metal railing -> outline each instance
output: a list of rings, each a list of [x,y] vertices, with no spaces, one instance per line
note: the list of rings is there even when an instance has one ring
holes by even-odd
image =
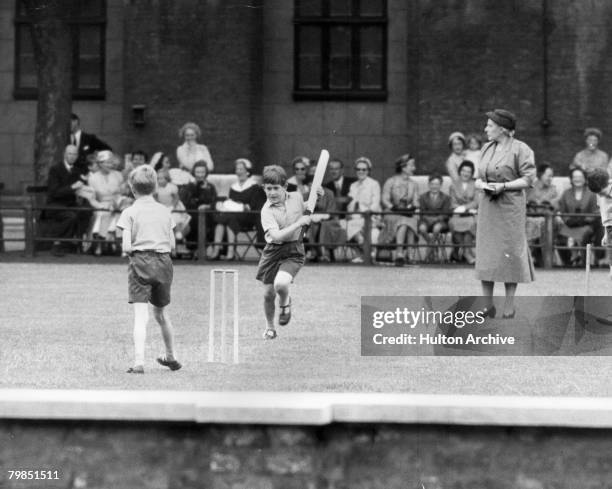
[[[35,257],[38,243],[59,241],[69,243],[103,243],[108,241],[79,238],[58,238],[50,236],[42,236],[40,232],[41,212],[47,210],[68,210],[76,212],[118,212],[86,207],[52,207],[28,202],[20,206],[4,206],[0,208],[0,215],[3,210],[22,211],[24,222],[24,238],[6,238],[0,235],[0,243],[19,241],[24,241],[24,254],[28,257]],[[336,211],[327,213],[331,219],[340,219],[345,226],[349,217],[357,215],[363,217],[362,242],[307,242],[308,247],[322,247],[332,249],[338,247],[356,248],[360,249],[365,264],[372,264],[373,251],[378,248],[391,249],[398,248],[396,243],[373,243],[371,238],[376,216],[381,216],[376,222],[383,222],[385,215],[397,215],[397,211],[367,212]],[[568,217],[577,216],[594,218],[593,228],[599,226],[599,214],[589,214],[538,212],[528,212],[527,217],[544,217],[540,242],[529,246],[541,249],[542,268],[554,268],[555,250],[584,250],[586,246],[561,246],[555,243],[555,218],[560,217]],[[208,227],[214,224],[214,215],[219,214],[217,210],[206,210],[188,209],[180,212],[187,212],[198,219],[198,233],[196,241],[187,242],[186,244],[197,251],[199,259],[206,260],[208,246],[244,246],[259,249],[265,247],[265,242],[254,240],[238,240],[233,243],[208,241],[207,236]],[[404,249],[419,248],[445,248],[449,249],[462,246],[451,243],[417,243],[401,245]],[[259,219],[259,211],[225,212],[223,214],[252,215]],[[421,211],[415,214],[416,218],[427,215],[441,215],[446,213]],[[595,242],[593,250],[598,251],[606,249]],[[257,232],[257,227],[253,227],[238,232]],[[456,214],[448,211],[449,218]]]

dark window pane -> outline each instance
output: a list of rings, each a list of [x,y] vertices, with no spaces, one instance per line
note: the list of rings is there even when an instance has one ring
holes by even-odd
[[[351,6],[352,4],[352,0],[330,0],[330,16],[350,16],[352,12]]]
[[[371,55],[369,54],[380,55],[383,53],[383,29],[379,26],[369,26],[359,28],[360,40],[361,55]]]
[[[296,0],[297,8],[297,16],[322,16],[322,0]]]
[[[351,31],[349,27],[344,26],[330,28],[330,32],[329,80],[330,89],[345,89],[351,87]]]
[[[320,59],[302,57],[300,60],[299,69],[300,75],[299,84],[299,88],[304,89],[321,89],[321,66]]]
[[[37,81],[36,68],[31,37],[30,29],[29,25],[18,25],[19,46],[20,51],[18,55],[18,64],[19,68],[18,77],[18,87],[23,88],[37,88]]]
[[[103,69],[101,52],[102,36],[102,28],[99,26],[87,26],[81,25],[79,29],[79,51],[78,60],[77,87],[90,89],[101,88],[101,78]]]
[[[104,15],[104,0],[80,0],[78,3],[78,10],[74,13],[79,17],[99,17]]]
[[[321,88],[321,72],[322,68],[321,53],[321,35],[322,31],[320,27],[302,26],[299,33],[299,43],[300,47],[298,73],[298,84],[300,88],[316,89]]]
[[[99,58],[85,58],[87,59],[80,58],[79,61],[78,78],[77,82],[80,89],[101,89],[101,64]]]
[[[374,26],[372,27],[364,27],[360,29],[360,42],[361,46],[359,71],[360,73],[360,82],[361,88],[368,89],[383,88],[383,57],[384,49],[383,42],[384,40],[382,27]]]
[[[384,0],[359,0],[360,16],[384,16],[384,7],[383,9]]]
[[[322,31],[321,27],[315,26],[300,26],[299,39],[301,54],[315,55],[320,56],[321,52],[321,45]]]
[[[79,56],[89,56],[94,55],[99,57],[101,52],[102,34],[102,27],[97,25],[89,26],[81,25],[79,28]]]
[[[17,8],[17,16],[19,17],[23,17],[27,16],[27,14],[24,0],[19,0]]]

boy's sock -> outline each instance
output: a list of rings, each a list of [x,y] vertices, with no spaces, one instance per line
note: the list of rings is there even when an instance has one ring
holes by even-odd
[[[144,357],[146,338],[146,329],[148,321],[148,305],[145,303],[134,303],[134,310],[135,315],[134,320],[134,330],[133,334],[135,354],[135,358],[134,365],[138,366],[140,365],[144,365]]]

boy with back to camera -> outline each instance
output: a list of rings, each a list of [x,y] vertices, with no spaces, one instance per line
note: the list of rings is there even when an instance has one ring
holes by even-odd
[[[263,168],[263,185],[267,200],[261,211],[261,221],[267,243],[260,259],[256,279],[264,283],[264,311],[267,325],[263,337],[268,341],[277,337],[274,321],[275,313],[275,299],[278,294],[280,311],[278,321],[281,326],[287,325],[291,318],[291,298],[289,294],[289,286],[305,262],[304,244],[301,239],[302,228],[312,223],[312,217],[303,215],[306,205],[300,192],[287,192],[287,177],[284,169],[276,164]],[[320,188],[315,190],[319,196],[324,192]]]
[[[597,200],[600,211],[602,225],[604,228],[604,234],[601,245],[606,247],[606,255],[610,268],[610,277],[612,280],[612,185],[610,181],[608,172],[604,169],[596,168],[587,174],[587,185],[590,190],[597,195]]]
[[[122,252],[129,257],[128,276],[129,302],[134,304],[134,339],[135,357],[134,366],[128,369],[127,373],[144,374],[144,357],[147,323],[149,318],[148,303],[152,304],[154,317],[160,326],[166,351],[165,356],[157,357],[157,362],[173,371],[180,369],[182,365],[175,359],[173,343],[173,328],[165,307],[170,303],[171,286],[173,277],[173,268],[170,254],[175,249],[174,225],[169,208],[155,201],[153,195],[157,188],[157,177],[154,169],[147,165],[142,165],[131,172],[128,178],[128,183],[135,197],[134,203],[122,212],[117,225],[122,231]]]

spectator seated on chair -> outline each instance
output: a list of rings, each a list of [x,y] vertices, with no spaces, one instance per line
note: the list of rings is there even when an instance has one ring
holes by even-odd
[[[464,161],[467,160],[472,162],[474,166],[474,173],[473,177],[474,179],[478,178],[478,167],[480,160],[480,154],[482,146],[482,139],[480,135],[475,133],[471,133],[466,136],[466,144],[467,148],[465,151]]]
[[[413,177],[416,168],[415,159],[411,154],[404,154],[395,161],[395,175],[391,177],[384,183],[382,193],[382,208],[390,213],[384,215],[384,224],[379,243],[387,244],[396,243],[395,262],[399,267],[409,260],[406,255],[405,247],[407,243],[411,248],[416,244],[417,236],[417,219],[416,214],[419,208],[419,194],[418,187]]]
[[[451,151],[451,152],[445,164],[447,173],[451,178],[454,181],[458,179],[458,166],[465,160],[466,140],[462,132],[454,132],[449,136],[448,145]]]
[[[302,194],[303,200],[307,202],[310,191],[310,180],[308,177],[308,172],[311,167],[310,160],[304,156],[297,156],[292,162],[292,166],[294,175],[287,180],[287,192],[293,192],[298,191]]]
[[[475,216],[477,209],[481,192],[475,189],[475,182],[473,178],[474,170],[474,165],[470,160],[465,160],[458,168],[459,179],[454,181],[451,185],[449,192],[453,211],[453,215],[449,221],[449,228],[452,233],[453,250],[451,256],[451,260],[459,262],[464,260],[470,265],[475,263],[474,249],[473,249],[476,231],[476,220]]]
[[[346,243],[346,232],[339,222],[338,216],[333,214],[337,210],[335,197],[332,191],[328,188],[323,187],[323,195],[318,198],[315,208],[314,213],[319,214],[322,220],[312,223],[308,229],[306,249],[307,249],[306,260],[319,260],[323,262],[328,262],[332,259],[329,250]],[[317,166],[311,165],[308,170],[308,182],[311,183]],[[326,245],[319,245],[319,243],[326,243]]]
[[[336,208],[342,212],[346,211],[350,199],[348,196],[350,189],[350,185],[357,180],[356,179],[344,175],[344,164],[339,158],[331,158],[328,164],[328,171],[331,179],[322,186],[327,188],[333,192],[336,202]]]
[[[189,225],[192,217],[187,213],[184,205],[180,199],[177,186],[170,182],[169,173],[167,169],[161,169],[157,172],[158,182],[158,187],[155,196],[159,203],[169,208],[172,212],[172,218],[175,224],[174,232],[176,243],[176,255],[181,256],[189,253],[185,245],[185,237],[189,231]]]
[[[178,168],[174,166],[168,155],[158,152],[153,155],[150,163],[157,173],[161,169],[167,170],[169,176],[170,182],[177,186],[180,200],[187,200],[188,196],[187,186],[191,183],[195,183],[195,179],[191,173],[183,167]]]
[[[570,174],[571,187],[562,194],[558,204],[559,215],[556,220],[558,225],[557,244],[561,246],[582,247],[592,241],[599,227],[599,218],[589,214],[598,214],[597,197],[586,186],[586,174],[581,168],[574,168]],[[584,266],[584,251],[578,250],[558,250],[561,259],[565,265]],[[566,213],[579,214],[572,216],[562,216]]]
[[[443,240],[443,234],[449,230],[448,223],[450,217],[451,207],[450,197],[441,191],[442,176],[434,174],[429,177],[429,191],[419,197],[420,219],[418,226],[419,233],[426,241],[428,245],[436,245],[432,247],[428,247],[431,252],[435,253],[440,251],[439,246]],[[429,258],[433,255],[428,254]]]
[[[81,239],[88,228],[91,215],[91,210],[77,210],[76,207],[89,207],[85,200],[78,194],[93,190],[85,183],[80,171],[75,168],[75,163],[78,157],[77,147],[73,145],[66,145],[63,161],[51,166],[49,170],[47,188],[48,186],[47,204],[50,208],[44,210],[40,218],[44,222],[43,233],[45,237],[55,238],[52,249],[54,253],[61,256],[68,246],[64,240],[76,238]]]
[[[129,175],[132,170],[144,164],[148,164],[148,156],[146,152],[142,150],[137,150],[132,153],[128,155],[129,159],[125,163],[124,167],[120,170],[127,185],[127,180]]]
[[[527,240],[530,245],[536,245],[532,250],[532,256],[535,264],[539,264],[542,256],[541,249],[538,245],[543,244],[543,236],[546,217],[542,214],[551,215],[556,211],[559,198],[558,192],[556,188],[553,184],[553,179],[554,175],[552,167],[548,163],[543,163],[537,167],[537,179],[533,187],[527,190],[527,205],[526,230]],[[541,215],[528,215],[530,214],[539,214]]]
[[[381,212],[380,198],[381,192],[379,182],[369,176],[372,169],[372,164],[369,158],[365,157],[359,157],[355,162],[354,166],[357,177],[357,180],[351,184],[349,192],[350,201],[347,207],[347,212],[366,212],[368,211],[377,213]],[[365,240],[364,230],[365,218],[360,214],[349,214],[347,221],[347,240],[356,242],[361,248]],[[372,217],[372,232],[370,237],[372,244],[377,244],[379,231],[378,226],[380,218],[377,214]],[[359,250],[359,255],[352,260],[355,263],[364,263],[363,252]]]
[[[122,193],[124,182],[122,174],[114,169],[116,165],[116,157],[111,151],[103,150],[96,155],[98,171],[88,174],[88,184],[93,190],[93,197],[89,203],[96,209],[93,215],[91,233],[94,240],[93,245],[93,253],[97,255],[120,251],[120,244],[116,243],[118,238],[115,234],[117,221],[119,217],[119,213],[125,203]],[[100,243],[103,239],[106,243]]]
[[[199,215],[197,211],[205,211],[214,210],[218,196],[216,188],[213,184],[208,181],[208,168],[206,162],[202,160],[195,163],[192,170],[196,182],[188,184],[187,189],[187,197],[185,203],[187,208],[190,212],[191,218],[190,232],[187,236],[187,244],[188,248],[193,248],[197,247],[199,228]],[[211,243],[214,239],[215,225],[213,212],[206,213],[206,241]]]
[[[227,243],[227,253],[223,259],[232,260],[236,259],[236,235],[241,232],[245,232],[257,230],[258,236],[258,241],[263,241],[263,234],[258,213],[254,214],[248,211],[260,211],[266,200],[266,196],[263,189],[252,176],[253,165],[248,159],[240,158],[234,162],[235,173],[238,180],[231,185],[228,199],[222,202],[217,203],[217,212],[214,217],[216,223],[214,241],[218,244],[213,245],[209,259],[215,260],[221,258],[221,243]]]

